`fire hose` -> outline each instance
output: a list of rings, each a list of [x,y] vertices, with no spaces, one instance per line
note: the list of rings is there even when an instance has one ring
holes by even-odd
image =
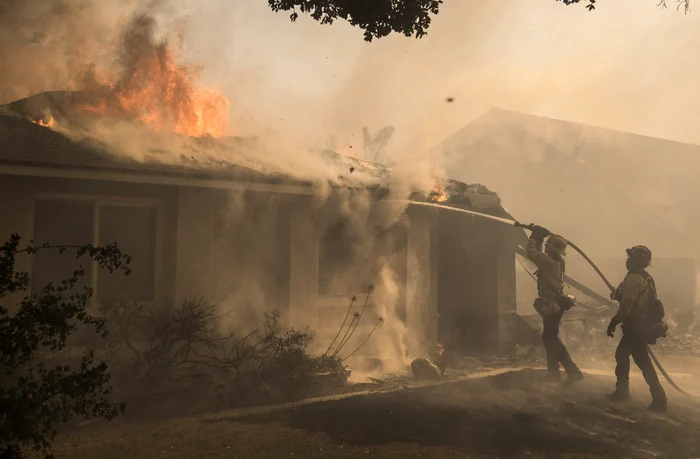
[[[441,205],[433,203],[420,202],[414,201],[399,200],[395,201],[414,205],[438,208],[465,213],[474,216],[498,222],[518,228],[522,228],[532,230],[534,225],[528,225],[522,224],[517,221],[469,210]],[[647,350],[652,360],[669,384],[680,393],[687,396],[699,397],[698,395],[690,394],[677,385],[663,367],[661,363],[652,351],[651,347],[647,343]],[[612,293],[615,293],[615,288],[592,260],[576,245],[567,239],[568,245],[581,255],[597,273]]]
[[[677,385],[663,367],[661,363],[655,355],[650,346],[647,343],[647,350],[651,358],[656,366],[671,386],[679,392],[687,396],[696,396],[685,391]],[[577,252],[589,263],[613,294],[614,294],[616,290],[606,277],[593,261],[577,246],[569,240],[567,240],[569,246],[573,248]],[[532,230],[534,225],[525,225],[515,221],[513,226]]]

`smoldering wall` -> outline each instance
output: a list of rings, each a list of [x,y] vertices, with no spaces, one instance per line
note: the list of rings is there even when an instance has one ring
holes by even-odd
[[[367,191],[336,188],[326,196],[310,198],[311,207],[307,208],[296,199],[278,195],[247,191],[233,191],[222,194],[215,208],[220,210],[214,230],[214,245],[212,251],[212,300],[219,305],[222,316],[221,327],[246,333],[258,328],[265,319],[265,314],[274,311],[281,312],[284,322],[300,327],[311,326],[315,336],[312,351],[321,353],[327,350],[347,314],[352,318],[362,313],[362,320],[351,319],[346,325],[353,325],[345,345],[338,349],[339,340],[330,350],[345,358],[366,341],[354,358],[361,363],[367,355],[382,360],[383,366],[373,370],[398,371],[408,364],[405,348],[406,235],[401,206],[376,203]],[[309,229],[318,236],[318,305],[307,315],[290,309],[290,272],[300,267],[291,264],[290,220],[295,212],[308,212]],[[353,296],[357,297],[348,313],[348,304]],[[375,326],[371,339],[367,339]]]
[[[369,192],[340,189],[324,203],[319,259],[319,292],[321,300],[317,333],[322,339],[317,343],[322,353],[339,333],[343,334],[342,325],[345,316],[358,319],[342,348],[334,347],[340,357],[345,358],[352,355],[357,369],[363,368],[367,371],[397,371],[405,368],[409,361],[406,351],[406,328],[405,324],[407,247],[406,231],[408,223],[403,213],[402,206],[375,202]],[[367,366],[364,357],[370,357],[382,362],[380,367]],[[348,301],[353,295],[356,299],[346,311]]]

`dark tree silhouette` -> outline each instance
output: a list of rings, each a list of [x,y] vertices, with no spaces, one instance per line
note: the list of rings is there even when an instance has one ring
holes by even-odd
[[[586,8],[590,11],[594,10],[595,6],[596,0],[556,0],[557,1],[563,1],[564,5],[569,5],[581,3],[583,1],[587,3]]]
[[[431,16],[437,15],[443,0],[268,0],[268,4],[273,11],[292,11],[290,20],[294,21],[299,17],[299,13],[307,14],[317,21],[323,24],[331,24],[338,19],[343,19],[351,24],[364,30],[365,41],[371,41],[375,38],[382,38],[393,32],[400,33],[408,37],[413,36],[420,38],[426,35],[431,23]],[[598,0],[555,0],[568,5],[583,3],[588,10],[593,11]],[[686,14],[690,11],[690,0],[676,0],[678,10],[683,9]],[[658,7],[667,8],[667,0],[659,0]]]
[[[586,8],[590,10],[594,10],[595,8],[596,0],[555,0],[558,1],[563,1],[564,4],[567,5],[577,4],[582,2],[587,3]],[[682,9],[686,13],[690,12],[690,6],[691,0],[675,0],[677,5],[677,11]],[[668,0],[659,0],[658,6],[664,9],[668,7]]]
[[[431,21],[431,15],[437,15],[443,0],[403,0],[399,1],[391,0],[268,0],[269,5],[273,11],[292,11],[291,20],[295,21],[301,13],[308,14],[315,20],[325,24],[331,24],[337,19],[342,19],[364,30],[365,40],[371,41],[375,38],[382,38],[393,32],[400,33],[408,37],[413,36],[420,38],[425,35]]]
[[[106,336],[105,321],[90,315],[87,309],[93,291],[86,287],[81,291],[77,287],[79,279],[85,275],[85,270],[78,266],[71,276],[57,284],[50,284],[30,294],[30,273],[16,270],[15,259],[19,256],[30,256],[40,250],[56,250],[62,253],[68,249],[74,249],[78,258],[86,256],[110,272],[119,271],[129,274],[130,257],[121,253],[115,244],[102,247],[87,245],[71,247],[36,246],[31,242],[21,249],[19,235],[12,235],[10,239],[0,246],[0,384],[0,458],[21,458],[25,447],[32,446],[50,459],[50,448],[56,425],[70,420],[74,416],[113,418],[124,411],[124,405],[110,402],[110,375],[104,362],[98,362],[90,351],[75,365],[51,364],[44,358],[47,353],[57,353],[66,347],[67,340],[80,324],[93,328],[101,335]],[[12,312],[6,305],[9,294],[28,292]]]

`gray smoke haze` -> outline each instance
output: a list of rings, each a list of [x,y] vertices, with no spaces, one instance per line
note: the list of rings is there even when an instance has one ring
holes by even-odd
[[[322,144],[333,133],[341,147],[360,149],[360,128],[366,124],[376,129],[393,123],[397,128],[397,144],[415,149],[433,144],[493,106],[681,140],[698,140],[683,120],[700,109],[687,94],[694,91],[699,64],[684,57],[698,39],[698,16],[658,9],[653,1],[637,2],[630,0],[601,5],[594,13],[549,0],[528,4],[497,0],[490,2],[447,2],[422,41],[393,36],[368,44],[361,40],[361,32],[341,22],[325,27],[303,17],[292,25],[286,14],[271,13],[264,2],[249,0],[233,2],[154,2],[146,7],[134,2],[82,0],[14,1],[2,4],[1,58],[8,64],[0,79],[0,100],[8,101],[43,90],[58,89],[73,84],[87,62],[110,63],[115,57],[123,26],[134,12],[148,12],[158,19],[160,37],[184,37],[184,56],[203,66],[203,83],[219,86],[231,101],[232,131],[239,134],[281,132],[306,146],[311,138]],[[445,104],[445,97],[455,97],[455,104]],[[678,47],[659,37],[671,37]]]
[[[79,83],[79,76],[85,72],[88,65],[92,63],[109,66],[117,56],[115,51],[124,19],[133,9],[138,2],[115,2],[103,6],[100,2],[76,0],[23,1],[9,0],[0,4],[0,58],[4,62],[0,85],[0,102],[5,103],[43,91],[53,90],[72,89]]]
[[[481,183],[499,192],[514,215],[545,219],[585,246],[615,251],[630,244],[622,233],[609,238],[589,232],[584,237],[570,216],[590,209],[560,193],[567,175],[552,183],[529,180],[521,169],[513,171],[507,157],[471,165],[445,157],[436,145],[493,106],[643,134],[700,143],[700,135],[693,124],[700,112],[697,83],[700,65],[691,52],[700,41],[700,16],[659,9],[654,0],[620,0],[600,3],[594,13],[550,0],[515,2],[508,0],[446,2],[423,40],[393,36],[367,44],[360,31],[341,22],[325,27],[303,17],[291,24],[287,14],[272,14],[263,0],[155,2],[144,7],[136,1],[61,0],[14,0],[0,5],[0,104],[46,90],[79,89],[91,65],[97,74],[119,71],[119,48],[124,29],[135,13],[145,13],[157,19],[156,38],[182,44],[184,61],[201,66],[201,84],[220,88],[230,101],[230,133],[260,138],[260,146],[244,151],[240,159],[261,168],[320,178],[332,173],[308,154],[308,147],[324,147],[332,142],[340,153],[362,157],[362,127],[375,131],[391,124],[397,130],[387,149],[397,169],[392,185],[399,196],[413,188],[430,188],[433,173]],[[129,125],[106,123],[91,130],[91,136],[108,143],[111,138],[120,153],[141,159],[144,146],[179,151],[195,148],[179,139],[158,137]],[[226,272],[226,276],[239,282],[227,301],[241,309],[267,301],[256,257],[243,254],[249,265],[245,272]],[[399,292],[391,270],[380,263],[376,269],[385,287],[377,296],[390,317]],[[353,228],[361,228],[371,210],[361,202],[339,207]],[[543,151],[537,144],[510,142],[507,151],[521,151],[535,166]],[[357,253],[372,254],[378,241],[373,234],[358,232]],[[233,204],[232,221],[246,220],[248,211]],[[610,226],[628,222],[610,208]],[[364,266],[360,261],[346,269],[350,277]],[[388,335],[399,350],[398,327]],[[654,166],[637,167],[649,177]],[[391,215],[386,225],[399,218],[400,208]],[[524,198],[526,188],[541,200]],[[562,210],[553,217],[551,209]]]
[[[320,125],[337,135],[341,144],[356,146],[361,126],[396,125],[400,145],[432,145],[493,106],[677,139],[690,139],[687,125],[666,123],[676,107],[688,107],[687,91],[695,90],[692,75],[697,74],[697,65],[683,57],[697,39],[698,15],[684,15],[657,8],[655,2],[622,1],[600,6],[594,13],[555,2],[518,3],[498,0],[491,2],[447,2],[435,20],[428,36],[420,41],[393,36],[369,44],[362,42],[360,31],[339,23],[324,27],[304,18],[292,25],[285,14],[270,14],[263,2],[209,3],[190,23],[192,53],[208,57],[204,75],[212,81],[230,81],[227,92],[241,94],[231,105],[241,127],[264,125],[281,131],[287,125],[305,134],[318,133]],[[659,37],[673,37],[686,46],[672,47]],[[225,17],[232,18],[224,27],[210,27]],[[264,106],[267,117],[253,116]],[[445,103],[445,97],[455,97],[454,105]],[[212,40],[222,46],[211,46]]]

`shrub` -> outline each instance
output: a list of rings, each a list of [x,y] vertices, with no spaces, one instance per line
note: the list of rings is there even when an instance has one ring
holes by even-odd
[[[223,333],[219,331],[219,322],[225,316],[219,315],[217,307],[202,299],[188,299],[178,305],[168,304],[147,306],[119,301],[104,305],[103,313],[110,330],[106,351],[111,362],[122,362],[117,374],[118,386],[135,394],[146,389],[164,392],[173,389],[195,389],[196,393],[215,393],[228,405],[241,403],[244,397],[248,401],[260,401],[259,396],[268,398],[274,394],[282,398],[298,396],[310,391],[313,374],[334,371],[344,375],[339,357],[312,357],[307,350],[314,336],[306,330],[286,329],[282,327],[279,312],[267,312],[261,326],[246,335],[234,330]]]
[[[65,348],[67,339],[81,324],[91,327],[102,336],[107,335],[104,320],[91,316],[86,309],[92,295],[90,287],[76,292],[79,279],[85,275],[85,270],[79,266],[71,276],[57,284],[50,284],[38,291],[26,295],[12,311],[0,304],[0,414],[0,458],[20,458],[24,447],[31,445],[49,459],[51,442],[56,432],[55,427],[59,422],[66,422],[75,416],[113,418],[124,411],[124,403],[115,404],[110,401],[110,375],[104,362],[98,362],[91,352],[83,355],[77,368],[66,365],[50,365],[41,359],[46,351],[59,352]],[[0,248],[0,300],[5,301],[10,293],[27,292],[30,286],[30,274],[15,269],[16,256],[30,256],[40,250],[56,250],[62,253],[68,249],[75,249],[77,257],[86,255],[110,272],[122,271],[128,275],[130,258],[119,251],[116,244],[103,247],[88,245],[72,247],[35,246],[32,242],[20,249],[20,237],[14,233]]]

